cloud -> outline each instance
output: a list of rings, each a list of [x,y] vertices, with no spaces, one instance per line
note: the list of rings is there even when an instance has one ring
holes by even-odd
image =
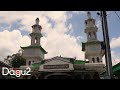
[[[4,18],[0,21],[3,22],[10,24],[13,22],[15,22],[17,20],[21,20],[20,24],[24,25],[16,30],[9,31],[7,30],[2,31],[0,35],[0,42],[2,42],[2,44],[0,46],[1,49],[0,50],[1,53],[0,54],[2,58],[7,57],[5,56],[10,55],[17,52],[20,48],[20,46],[26,46],[30,45],[30,39],[27,34],[23,36],[21,33],[23,31],[28,31],[30,34],[32,30],[31,26],[36,23],[35,22],[36,17],[39,17],[41,26],[42,26],[42,34],[46,35],[45,36],[41,38],[41,43],[42,47],[49,53],[44,57],[46,58],[50,58],[59,55],[67,57],[77,57],[77,59],[81,59],[84,60],[84,52],[81,51],[81,45],[77,42],[78,38],[79,37],[72,36],[65,33],[71,31],[73,31],[72,24],[66,25],[67,20],[70,19],[70,18],[66,11],[50,11],[40,12],[30,11],[32,12],[24,11],[15,11],[9,12],[5,11],[7,12],[0,12],[0,16]],[[53,22],[55,23],[54,27],[52,27]],[[52,22],[49,21],[51,20]],[[8,16],[9,14],[9,18]],[[5,53],[2,53],[3,52]]]
[[[101,25],[101,21],[99,19],[96,24],[96,25],[99,29]]]
[[[68,14],[66,11],[36,11],[38,12],[34,11],[0,11],[0,25],[3,23],[5,23],[10,27],[12,23],[18,21],[16,20],[20,20],[20,24],[22,24],[22,27],[20,27],[16,30],[4,30],[8,28],[0,27],[5,31],[1,31],[0,34],[0,43],[1,41],[0,48],[0,59],[2,60],[8,55],[12,55],[13,53],[17,53],[17,52],[20,48],[20,46],[26,46],[30,45],[30,40],[29,35],[21,35],[22,31],[26,31],[30,33],[31,33],[32,29],[31,27],[35,22],[36,17],[39,17],[41,26],[42,26],[42,33],[44,37],[41,38],[41,43],[42,47],[49,53],[44,57],[46,58],[50,58],[59,55],[67,57],[77,57],[77,59],[81,59],[84,60],[84,52],[81,51],[81,47],[82,48],[80,43],[83,38],[82,36],[76,36],[78,37],[72,36],[70,35],[74,30],[73,31],[73,27],[72,23],[69,23],[69,25],[66,25],[67,20],[71,19],[73,14],[78,14],[76,15],[85,14],[87,13],[84,11],[73,11],[73,12]],[[120,37],[116,38],[113,38],[110,43],[111,47],[112,48],[116,48],[120,46]],[[114,52],[110,53],[112,54],[113,64],[116,64],[116,62],[118,63],[120,59],[120,54],[119,54],[114,51]],[[100,23],[100,21],[97,21],[97,25],[99,29]],[[66,33],[67,32],[69,32],[69,35]],[[53,24],[54,21],[54,26],[52,26]],[[103,60],[104,62],[105,64],[105,60]],[[9,18],[8,16],[9,14]]]
[[[2,60],[8,56],[6,55],[11,55],[15,53],[17,53],[20,48],[20,46],[26,46],[30,44],[30,40],[28,36],[22,36],[20,31],[18,30],[9,31],[7,30],[2,31],[4,32],[0,32],[0,43],[1,41],[0,48],[0,57],[1,55],[0,59],[2,59]]]
[[[111,51],[112,61],[113,65],[114,65],[120,62],[120,53],[114,52],[116,51]]]
[[[79,14],[86,14],[87,11],[72,11],[72,13]]]
[[[116,38],[112,38],[111,42],[110,43],[111,48],[115,48],[120,47],[120,37]]]
[[[61,56],[59,55],[66,57],[73,57],[71,58],[77,57],[75,58],[84,60],[84,54],[81,50],[81,46],[77,43],[77,38],[71,36],[66,34],[61,33],[61,34],[56,31],[54,31],[50,33],[49,34],[46,38],[43,38],[41,42],[42,42],[42,45],[45,49],[46,50],[48,51],[48,55],[47,53],[46,58],[50,58],[56,56]]]
[[[112,50],[111,53],[112,62],[112,66],[113,66],[118,63],[120,62],[120,53],[116,52]],[[103,58],[103,62],[106,66],[105,56]]]
[[[81,51],[82,48],[80,43],[77,41],[82,42],[80,41],[84,38],[81,36],[76,37],[70,35],[70,31],[72,34],[73,30],[74,32],[72,23],[69,23],[69,25],[66,25],[67,19],[68,21],[71,17],[72,18],[73,13],[78,15],[82,14],[86,14],[86,12],[82,11],[84,12],[75,11],[71,13],[67,14],[67,12],[65,11],[44,11],[46,12],[40,11],[42,12],[36,11],[38,12],[33,11],[29,12],[29,11],[8,11],[2,12],[1,10],[0,15],[0,24],[3,23],[9,24],[8,25],[10,28],[11,24],[17,20],[21,20],[20,24],[24,25],[16,30],[5,30],[6,28],[2,27],[3,31],[0,32],[0,43],[1,41],[0,48],[0,60],[3,60],[7,55],[11,55],[15,53],[17,53],[20,48],[20,46],[26,46],[30,45],[30,40],[29,35],[21,35],[22,31],[26,31],[30,33],[31,33],[32,29],[31,27],[35,22],[36,17],[39,17],[41,26],[42,26],[42,33],[44,37],[41,38],[41,44],[44,49],[49,53],[47,54],[46,54],[45,58],[49,58],[60,55],[66,57],[77,57],[75,58],[84,60],[84,52]],[[116,38],[114,38],[112,39],[110,44],[111,46],[111,48],[116,48],[120,46],[120,37]],[[119,62],[120,60],[120,54],[117,53],[112,51],[111,55],[112,55],[113,64],[115,64]],[[100,25],[100,21],[98,21],[97,24],[98,28]],[[103,59],[104,64],[105,63],[105,59]],[[67,33],[65,32],[69,32],[69,36]],[[54,21],[54,27],[52,26],[53,24]],[[9,18],[8,16],[9,14]]]

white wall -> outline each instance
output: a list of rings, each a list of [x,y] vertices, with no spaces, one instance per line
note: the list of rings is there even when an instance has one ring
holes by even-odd
[[[42,57],[40,58],[44,59],[44,54],[40,49],[36,48],[28,48],[30,49],[25,49],[23,53],[23,57]]]

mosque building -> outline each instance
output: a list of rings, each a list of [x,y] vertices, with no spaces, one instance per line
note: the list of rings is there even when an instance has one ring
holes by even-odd
[[[56,79],[54,78],[58,79],[61,78],[61,79],[65,78],[66,79],[75,79],[73,78],[82,79],[93,79],[100,78],[99,75],[105,70],[105,66],[102,62],[102,58],[104,55],[103,41],[99,41],[97,38],[97,33],[98,29],[95,23],[95,19],[93,19],[90,12],[87,12],[87,15],[88,19],[84,21],[86,26],[84,32],[86,33],[87,37],[87,42],[82,42],[82,51],[86,52],[85,53],[85,59],[88,59],[88,61],[84,60],[76,60],[76,58],[71,58],[67,57],[57,56],[54,57],[49,59],[45,59],[45,54],[50,53],[48,52],[42,48],[40,41],[41,41],[42,33],[41,35],[42,27],[43,26],[39,25],[39,19],[38,17],[35,21],[35,23],[32,27],[32,33],[30,33],[31,39],[31,45],[26,47],[21,47],[21,48],[23,51],[23,56],[26,60],[26,64],[25,66],[21,66],[20,69],[26,69],[24,68],[29,67],[32,69],[31,74],[31,76],[22,76],[19,78],[34,79]]]

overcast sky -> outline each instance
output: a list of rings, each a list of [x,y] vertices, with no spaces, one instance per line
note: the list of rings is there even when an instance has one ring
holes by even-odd
[[[35,20],[38,16],[40,20],[40,24],[42,27],[42,32],[43,36],[41,39],[41,46],[49,53],[45,55],[46,60],[48,58],[50,58],[56,56],[71,57],[75,57],[79,60],[84,60],[84,52],[81,51],[82,47],[81,46],[81,42],[86,42],[86,35],[84,32],[85,26],[84,22],[87,18],[86,12],[84,11],[0,11],[0,60],[4,61],[3,60],[8,56],[6,55],[11,55],[15,53],[17,53],[20,48],[20,46],[29,46],[30,44],[30,38],[29,34],[30,34],[32,30],[31,26],[34,24],[35,24]],[[109,11],[108,14],[107,19],[108,17],[108,25],[110,40],[111,50],[113,65],[119,62],[120,62],[120,20],[116,15],[114,11]],[[97,14],[98,11],[91,11],[92,16],[96,21],[96,25],[97,25],[99,29],[97,33],[98,37],[98,38],[101,42],[103,39],[100,17]],[[120,12],[118,11],[117,12],[119,16],[120,14]],[[103,61],[104,63],[104,59],[103,57]]]

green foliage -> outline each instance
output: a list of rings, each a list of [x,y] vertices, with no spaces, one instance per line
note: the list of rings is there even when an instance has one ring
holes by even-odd
[[[17,68],[18,68],[22,65],[25,65],[26,64],[26,60],[22,57],[20,56],[16,56],[13,58],[12,59],[11,63],[12,67]]]

